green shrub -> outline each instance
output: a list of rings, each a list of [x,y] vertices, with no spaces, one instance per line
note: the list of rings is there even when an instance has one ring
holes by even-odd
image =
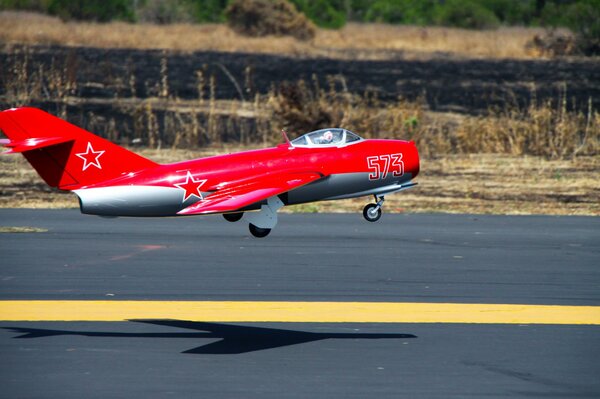
[[[136,12],[137,21],[161,24],[167,24],[179,22],[192,22],[195,18],[193,14],[195,6],[188,1],[182,0],[147,0],[138,5]]]
[[[501,23],[508,25],[530,25],[533,20],[534,20],[536,11],[536,1],[532,0],[522,0],[518,1],[512,0],[479,0],[479,3],[484,7],[492,12]]]
[[[229,26],[238,33],[253,36],[278,35],[290,35],[302,40],[308,40],[313,38],[315,34],[315,27],[302,13],[298,12],[293,5],[285,0],[233,0],[225,11],[225,13]]]
[[[344,26],[346,22],[346,2],[343,0],[292,0],[296,7],[318,26],[333,29],[338,29]]]
[[[131,21],[135,21],[135,15],[132,2],[128,0],[51,0],[48,9],[51,14],[56,15],[65,20],[75,19],[76,20],[91,20],[101,22],[105,22],[116,19],[120,20]]]
[[[368,10],[365,16],[366,20],[371,22],[388,23],[392,24],[397,23],[406,23],[407,19],[406,12],[407,10],[402,0],[393,1],[379,0],[374,2]]]
[[[369,8],[365,16],[365,20],[375,22],[413,24],[422,25],[433,23],[433,11],[437,5],[437,0],[376,0]]]
[[[576,35],[576,43],[580,51],[586,55],[600,55],[600,0],[581,1],[572,5],[568,8],[565,16],[566,24]]]
[[[371,6],[374,0],[349,0],[349,5],[350,3],[349,9],[346,10],[346,16],[347,20],[356,21],[366,21],[366,14],[368,10]]]
[[[564,26],[564,7],[561,7],[554,2],[547,2],[541,10],[538,18],[538,23],[543,26],[550,27]]]
[[[553,2],[547,3],[543,9],[540,16],[540,23],[545,26],[552,29],[561,26],[566,26],[575,34],[577,50],[584,55],[596,55],[600,54],[600,0],[581,0],[571,4],[560,4]]]
[[[49,4],[51,0],[0,0],[0,10],[24,10],[42,12],[47,12]]]
[[[224,13],[227,6],[229,2],[228,0],[185,0],[189,3],[193,5],[194,11],[194,15],[197,22],[203,23],[210,22],[210,23],[223,22],[225,21],[225,17]]]
[[[482,5],[474,1],[466,0],[447,0],[444,5],[440,7],[436,17],[436,21],[439,25],[457,27],[469,29],[491,29],[499,26],[499,21],[493,12],[486,8]]]

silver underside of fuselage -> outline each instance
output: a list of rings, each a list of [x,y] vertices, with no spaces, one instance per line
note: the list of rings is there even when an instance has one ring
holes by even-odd
[[[148,186],[135,186],[118,186],[94,188],[75,190],[79,198],[82,213],[104,216],[178,216],[177,213],[200,200],[200,198],[193,196],[183,201],[183,191],[176,187]],[[370,180],[367,172],[332,175],[320,180],[285,193],[280,196],[285,205],[291,205],[318,201],[360,197],[368,195],[382,195],[402,190],[411,186],[410,182],[411,176],[406,174],[399,178],[391,175],[384,179]],[[265,200],[239,210],[250,210],[259,209]],[[211,193],[202,193],[204,198]]]
[[[369,173],[349,173],[343,174],[332,175],[323,179],[291,191],[287,195],[287,205],[291,205],[326,200],[331,200],[353,198],[375,194],[381,195],[403,190],[412,177],[409,173],[399,177],[394,177],[391,173],[386,179],[369,180]]]
[[[75,191],[79,198],[82,213],[104,216],[174,216],[181,210],[200,200],[196,197],[190,197],[184,203],[181,189],[174,187],[146,186],[113,186],[107,187],[83,189]]]

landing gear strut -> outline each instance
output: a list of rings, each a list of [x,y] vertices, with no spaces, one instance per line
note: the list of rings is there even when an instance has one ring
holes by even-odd
[[[375,222],[379,220],[382,215],[382,206],[384,202],[384,196],[379,197],[375,195],[375,200],[378,203],[372,203],[365,206],[363,210],[363,215],[366,220],[370,222]]]
[[[249,224],[250,233],[255,237],[260,238],[265,237],[270,233],[272,228],[277,224],[277,210],[284,206],[284,203],[276,196],[272,196],[267,199],[267,203],[261,205],[260,211],[256,212],[249,212],[245,214],[245,219]]]

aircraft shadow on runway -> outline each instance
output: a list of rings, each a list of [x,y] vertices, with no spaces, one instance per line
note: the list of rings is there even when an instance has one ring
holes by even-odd
[[[401,339],[418,338],[411,334],[385,333],[321,333],[226,324],[177,320],[137,320],[129,320],[135,322],[201,331],[192,333],[181,332],[163,333],[131,333],[76,331],[41,329],[16,327],[2,327],[16,333],[24,334],[13,338],[39,338],[52,336],[71,335],[94,337],[136,338],[191,338],[200,339],[220,338],[220,340],[182,352],[188,354],[238,354],[276,348],[329,339]]]

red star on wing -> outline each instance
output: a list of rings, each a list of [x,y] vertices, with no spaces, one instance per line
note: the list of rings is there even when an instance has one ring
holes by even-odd
[[[88,142],[87,148],[86,152],[78,153],[74,154],[79,158],[83,159],[84,162],[83,166],[82,171],[85,171],[88,167],[93,165],[99,169],[102,169],[99,159],[106,151],[94,151],[94,150],[90,142]]]
[[[185,183],[179,183],[173,185],[175,186],[183,190],[184,190],[184,194],[182,202],[185,202],[189,197],[194,196],[203,201],[203,197],[200,188],[206,181],[205,179],[199,180],[195,180],[190,171],[188,170]]]

